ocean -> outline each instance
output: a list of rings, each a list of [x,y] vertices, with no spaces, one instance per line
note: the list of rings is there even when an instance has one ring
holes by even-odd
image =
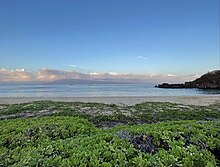
[[[189,89],[167,89],[155,88],[154,85],[140,84],[71,84],[73,85],[67,84],[0,84],[0,97],[85,97],[108,96],[191,96],[214,95],[220,95],[220,90],[211,90]]]

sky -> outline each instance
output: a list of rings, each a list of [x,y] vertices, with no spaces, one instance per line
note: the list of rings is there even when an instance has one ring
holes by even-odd
[[[61,0],[0,0],[0,81],[33,80],[38,80],[43,71],[55,71],[49,77],[44,78],[58,79],[69,78],[69,73],[79,73],[89,75],[94,74],[102,76],[104,75],[113,76],[117,75],[123,78],[126,75],[137,76],[141,77],[146,76],[163,76],[163,79],[176,76],[181,77],[186,76],[187,79],[191,79],[208,71],[219,68],[219,0]],[[60,78],[57,73],[64,73]]]

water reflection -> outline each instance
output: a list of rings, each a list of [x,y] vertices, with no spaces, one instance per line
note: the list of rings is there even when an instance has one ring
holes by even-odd
[[[220,89],[196,89],[199,91],[203,93],[204,94],[208,94],[213,95],[211,94],[216,95],[220,94]]]

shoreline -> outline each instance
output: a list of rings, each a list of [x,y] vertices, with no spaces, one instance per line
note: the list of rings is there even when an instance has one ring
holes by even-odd
[[[93,102],[109,104],[126,105],[134,105],[139,103],[148,102],[167,102],[180,104],[187,105],[192,105],[205,106],[216,103],[220,103],[220,96],[218,95],[210,95],[206,96],[117,96],[111,97],[113,96],[97,97],[0,97],[0,104],[15,104],[32,102],[37,101],[46,101],[44,100],[59,102]]]

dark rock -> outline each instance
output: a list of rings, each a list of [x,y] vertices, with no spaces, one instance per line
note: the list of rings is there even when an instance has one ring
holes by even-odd
[[[163,88],[190,88],[207,89],[220,89],[220,70],[214,70],[216,71],[209,72],[203,75],[199,78],[193,81],[183,83],[179,84],[173,84],[165,83],[157,85],[154,87]]]
[[[185,88],[185,85],[183,84],[172,84],[165,83],[157,85],[154,87],[163,88]]]

